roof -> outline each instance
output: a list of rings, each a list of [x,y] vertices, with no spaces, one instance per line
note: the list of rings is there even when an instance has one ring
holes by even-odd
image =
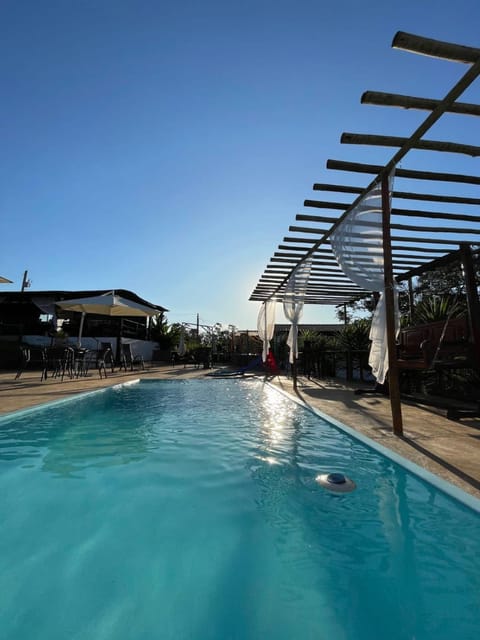
[[[0,299],[4,302],[20,302],[29,300],[33,297],[44,297],[53,298],[57,301],[66,300],[76,298],[89,297],[96,296],[111,292],[112,289],[73,291],[58,290],[38,291],[34,291],[28,288],[28,291],[20,292],[5,291],[0,293]],[[159,311],[159,313],[168,311],[168,309],[145,300],[140,297],[132,291],[121,289],[115,289],[115,293],[125,298]]]

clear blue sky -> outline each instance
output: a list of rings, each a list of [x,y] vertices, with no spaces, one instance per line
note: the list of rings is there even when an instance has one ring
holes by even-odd
[[[255,328],[259,304],[247,301],[268,260],[308,198],[314,198],[313,182],[337,180],[324,166],[327,158],[380,162],[378,151],[339,145],[342,131],[409,135],[426,114],[359,105],[362,92],[371,89],[442,98],[467,67],[433,60],[390,49],[397,30],[479,47],[480,3],[476,0],[406,0],[402,2],[339,0],[329,3],[318,0],[161,1],[125,0],[3,0],[0,4],[1,135],[0,156],[1,274],[15,281],[13,285],[0,285],[0,291],[20,289],[23,272],[27,268],[35,290],[125,288],[170,309],[169,322],[194,321],[197,311],[203,323],[231,323],[240,328]],[[304,314],[304,322],[334,322],[333,308],[313,307]],[[444,124],[446,137],[479,145],[479,138],[464,140],[448,131],[457,121]],[[370,178],[358,176],[355,183],[364,187]],[[470,98],[478,103],[478,83]],[[385,149],[385,162],[395,150]]]

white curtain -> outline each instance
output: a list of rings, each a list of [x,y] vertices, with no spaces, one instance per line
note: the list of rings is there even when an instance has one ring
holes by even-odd
[[[369,361],[373,374],[379,383],[383,385],[388,369],[388,352],[386,332],[386,312],[384,296],[384,269],[383,248],[381,183],[371,189],[335,230],[330,237],[333,252],[344,273],[359,286],[381,294],[373,316],[370,334],[371,345]],[[398,296],[394,291],[396,335],[398,335],[399,328]],[[393,171],[389,178],[389,193],[391,193],[393,182]]]
[[[283,307],[286,318],[291,322],[291,326],[287,340],[287,344],[289,347],[289,362],[292,364],[298,356],[298,323],[302,316],[303,312],[305,293],[312,264],[311,259],[307,259],[295,268],[290,277],[287,283],[285,297],[284,295]]]
[[[261,305],[257,319],[257,324],[258,334],[263,343],[262,357],[262,361],[265,362],[267,358],[270,340],[273,338],[275,326],[275,319],[276,301],[268,300]]]
[[[185,337],[185,329],[183,326],[180,331],[179,343],[177,348],[177,352],[180,357],[184,356],[186,352]]]

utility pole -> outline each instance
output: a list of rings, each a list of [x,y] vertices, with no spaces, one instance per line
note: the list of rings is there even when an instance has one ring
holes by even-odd
[[[32,281],[28,280],[28,270],[25,270],[24,272],[21,290],[21,292],[24,292],[25,288],[29,288],[31,286],[31,282]]]

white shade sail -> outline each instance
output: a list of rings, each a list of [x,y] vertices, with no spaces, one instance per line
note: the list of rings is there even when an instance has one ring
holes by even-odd
[[[379,383],[383,385],[388,369],[388,352],[386,336],[386,314],[384,296],[384,263],[382,221],[382,205],[381,184],[379,183],[368,192],[331,234],[330,239],[333,252],[342,270],[354,283],[363,288],[381,293],[372,321],[370,335],[371,345],[369,361],[373,374]],[[395,295],[395,310],[396,334],[399,330],[398,296]],[[391,194],[393,179],[393,173],[389,178],[389,193]]]
[[[183,326],[180,333],[178,348],[177,346],[177,352],[180,357],[184,356],[186,352],[185,337],[185,329]]]
[[[270,341],[274,335],[275,321],[276,301],[268,300],[261,305],[257,319],[257,326],[258,334],[263,343],[262,357],[262,361],[265,362],[267,358]]]
[[[307,259],[298,266],[292,273],[287,283],[285,296],[283,303],[283,307],[286,318],[291,322],[291,326],[287,340],[287,344],[290,350],[289,355],[289,362],[292,364],[298,356],[298,324],[303,314],[304,300],[312,263],[311,259]]]

